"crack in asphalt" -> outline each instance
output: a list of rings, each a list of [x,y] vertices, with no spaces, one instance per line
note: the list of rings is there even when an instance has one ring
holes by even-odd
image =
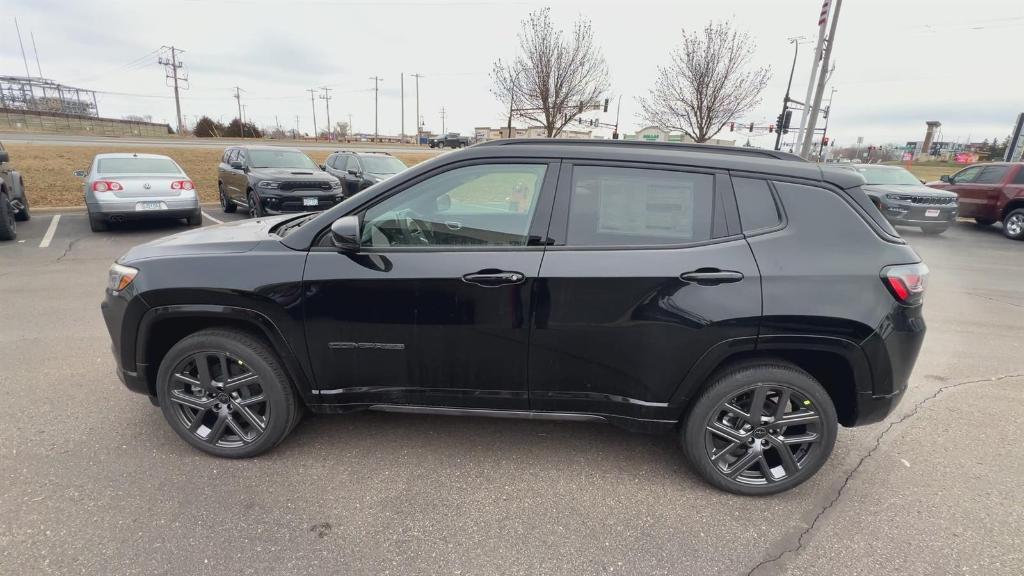
[[[995,298],[978,294],[971,292],[965,292],[965,294],[977,297],[983,299],[991,301],[997,303],[1008,305],[1021,308],[1024,308],[1024,305],[1019,304],[1002,300]]]
[[[846,476],[834,496],[822,509],[817,512],[809,525],[799,535],[796,540],[796,546],[784,550],[773,557],[761,561],[747,572],[747,576],[753,576],[755,572],[780,560],[786,556],[800,551],[805,544],[804,538],[815,529],[820,519],[840,500],[853,477],[861,467],[881,446],[882,441],[886,435],[896,427],[915,415],[927,404],[949,390],[973,384],[998,382],[1003,380],[1024,377],[1024,371],[987,378],[959,382],[939,387],[935,392],[916,403],[912,409],[898,419],[890,423],[876,438],[874,444],[868,451],[856,464]]]

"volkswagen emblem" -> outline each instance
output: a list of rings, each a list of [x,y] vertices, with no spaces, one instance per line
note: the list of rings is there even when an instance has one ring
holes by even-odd
[[[147,182],[143,184],[143,188],[147,190],[151,189],[151,184]]]

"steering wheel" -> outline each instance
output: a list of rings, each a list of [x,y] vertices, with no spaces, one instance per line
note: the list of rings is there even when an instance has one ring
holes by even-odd
[[[396,217],[407,245],[431,245],[432,235],[429,228],[422,220],[418,218],[419,215],[409,208],[396,213]]]

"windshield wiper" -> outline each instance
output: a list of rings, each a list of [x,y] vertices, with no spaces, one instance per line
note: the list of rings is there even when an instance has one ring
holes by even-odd
[[[294,230],[303,225],[320,214],[314,213],[306,216],[291,220],[280,225],[275,230],[271,230],[276,233],[282,238],[286,236]]]

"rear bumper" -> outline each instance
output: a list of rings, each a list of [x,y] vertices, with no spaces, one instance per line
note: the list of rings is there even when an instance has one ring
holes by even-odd
[[[115,216],[121,219],[174,218],[183,218],[197,214],[202,210],[197,198],[187,200],[169,199],[121,199],[117,201],[88,203],[87,208],[90,215],[110,217]],[[139,204],[144,201],[160,201],[166,208],[149,210],[139,210]]]
[[[869,424],[883,420],[899,403],[905,392],[925,337],[926,328],[921,305],[911,307],[894,304],[894,308],[880,329],[861,344],[870,364],[873,384],[870,391],[858,389],[856,395],[856,425]]]

